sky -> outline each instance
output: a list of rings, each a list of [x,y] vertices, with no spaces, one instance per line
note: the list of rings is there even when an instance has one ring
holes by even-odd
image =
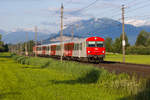
[[[125,22],[128,24],[132,24],[136,26],[145,25],[149,25],[150,23],[150,5],[150,0],[0,0],[0,29],[7,31],[7,32],[19,30],[31,30],[33,31],[35,26],[37,26],[39,31],[41,31],[47,33],[55,33],[59,31],[60,29],[60,8],[62,3],[64,6],[64,25],[68,25],[76,21],[92,18],[101,18],[105,17],[114,19],[120,21],[121,15],[121,7],[124,3],[125,7]]]

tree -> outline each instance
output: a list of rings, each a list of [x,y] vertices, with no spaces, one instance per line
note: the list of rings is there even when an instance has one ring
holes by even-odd
[[[146,46],[147,44],[148,39],[150,35],[149,33],[143,30],[139,33],[139,34],[136,41],[135,45],[138,46]]]
[[[2,35],[0,35],[0,52],[7,52],[8,50],[8,45],[6,43],[4,46],[4,42],[2,40]]]
[[[2,43],[1,39],[2,37],[0,33],[0,46],[1,48],[3,44]]]
[[[146,45],[147,46],[149,46],[150,48],[150,37],[148,40],[147,38]]]
[[[4,51],[7,52],[9,51],[8,44],[6,44],[2,47],[4,47]]]
[[[122,47],[120,38],[116,38],[113,44],[113,52],[117,53],[121,53],[121,49]]]
[[[0,35],[0,52],[3,52],[5,50],[3,46],[3,42],[1,41],[2,37],[2,35]]]
[[[122,35],[121,33],[120,38],[116,38],[114,43],[113,44],[113,52],[120,53],[122,53]],[[130,45],[128,41],[128,39],[127,35],[125,35],[126,47],[125,45],[126,50]]]
[[[112,52],[112,45],[113,43],[112,38],[108,37],[105,39],[105,45],[107,53],[108,52]]]
[[[1,33],[0,36],[0,42],[2,38],[2,37]]]

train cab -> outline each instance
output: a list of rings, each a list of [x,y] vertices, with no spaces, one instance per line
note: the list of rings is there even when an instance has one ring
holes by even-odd
[[[104,56],[105,58],[105,50],[104,43],[104,39],[100,37],[89,37],[91,38],[87,38],[86,41],[86,49],[87,57],[91,60],[102,60],[103,61]]]

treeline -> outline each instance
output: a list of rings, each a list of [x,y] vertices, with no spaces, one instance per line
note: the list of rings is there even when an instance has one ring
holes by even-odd
[[[5,44],[4,43],[2,40],[2,35],[0,35],[0,52],[8,52],[8,46],[9,45]]]
[[[28,55],[32,55],[33,53],[33,47],[35,44],[36,43],[32,40],[22,43],[20,43],[13,45],[9,45],[9,51],[13,53],[21,55],[25,55],[25,54]],[[27,53],[28,54],[26,54],[26,53]]]
[[[125,35],[126,45],[126,54],[140,54],[145,55],[150,54],[150,33],[143,30],[142,30],[137,37],[136,41],[134,45],[130,45],[128,41],[128,37],[126,36]],[[106,49],[107,52],[120,53],[122,53],[122,34],[120,37],[115,39],[116,40],[112,40],[112,38],[108,37],[105,39],[105,43]]]

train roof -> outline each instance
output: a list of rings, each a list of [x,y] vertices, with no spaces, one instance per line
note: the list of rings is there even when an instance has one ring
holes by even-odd
[[[90,37],[86,38],[78,39],[63,41],[63,45],[65,43],[71,42],[78,43],[85,41],[104,41],[104,38],[98,37]],[[45,46],[56,45],[62,43],[59,41],[57,41],[52,43],[46,44],[38,45],[38,47]]]

